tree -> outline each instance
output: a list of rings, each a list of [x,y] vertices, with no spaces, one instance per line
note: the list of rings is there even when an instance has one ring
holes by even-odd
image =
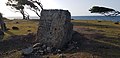
[[[7,31],[6,24],[4,23],[2,13],[0,13],[0,20],[1,30],[3,31]]]
[[[97,13],[107,16],[116,16],[120,14],[120,12],[110,8],[102,7],[97,6],[93,6],[89,11],[92,13]]]
[[[24,2],[23,5],[25,5],[29,6],[28,10],[29,9],[33,11],[40,17],[41,16],[40,13],[42,9],[43,11],[43,6],[39,0],[26,0],[25,4]]]
[[[20,12],[24,14],[24,10],[23,10],[25,6],[29,9],[33,11],[40,17],[41,8],[43,11],[43,7],[40,1],[38,0],[8,0],[7,4],[17,9],[18,10],[22,11]]]
[[[19,2],[16,0],[8,0],[6,4],[6,5],[12,7],[10,8],[14,9],[15,12],[20,12],[22,14],[23,18],[23,19],[27,19],[25,18],[29,15],[25,12],[24,8],[24,5],[20,4],[21,1],[21,0],[19,0],[20,2]]]

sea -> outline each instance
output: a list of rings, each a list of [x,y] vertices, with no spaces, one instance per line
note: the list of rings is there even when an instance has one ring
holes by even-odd
[[[71,16],[71,19],[78,20],[100,20],[109,21],[120,22],[120,16]],[[8,17],[6,18],[13,19],[22,19],[22,17]],[[39,17],[34,16],[30,16],[30,19],[39,19]]]
[[[110,21],[119,22],[120,20],[120,16],[72,16],[72,19],[77,20],[99,20]]]

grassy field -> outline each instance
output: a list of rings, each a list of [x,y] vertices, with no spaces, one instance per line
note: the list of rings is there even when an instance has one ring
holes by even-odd
[[[37,27],[38,23],[38,21],[32,20],[31,21],[25,20],[5,20],[5,21],[7,28],[11,29],[9,30],[6,32],[5,31],[5,35],[3,39],[3,40],[7,40],[8,37],[15,35],[25,35],[29,33],[36,33],[38,25]],[[20,29],[18,30],[13,30],[12,27],[18,27]],[[28,31],[29,29],[30,31],[31,32]]]
[[[101,22],[99,22],[95,20],[91,20],[92,21],[82,20],[81,22],[80,20],[74,20],[74,21],[72,21],[74,25],[74,26],[80,26],[81,28],[88,28],[89,30],[84,30],[82,32],[96,32],[98,34],[99,34],[98,37],[95,38],[95,39],[98,39],[103,41],[111,42],[111,43],[114,43],[120,45],[120,39],[119,38],[120,38],[120,24],[114,24],[114,22],[111,21],[101,21]],[[78,31],[79,32],[79,31]],[[100,36],[99,36],[100,35]]]
[[[67,58],[119,58],[120,56],[120,38],[119,40],[120,36],[120,24],[114,24],[114,22],[109,21],[105,21],[89,20],[72,20],[72,22],[74,26],[73,30],[78,32],[78,34],[73,37],[75,38],[73,38],[75,41],[82,42],[82,44],[78,45],[80,48],[81,49],[70,51],[66,51],[62,52],[66,55]],[[7,38],[14,35],[25,35],[29,33],[35,33],[36,33],[38,26],[38,21],[32,20],[5,20],[6,26],[11,30],[8,30],[5,34],[4,38],[0,40],[8,40]],[[9,55],[5,57],[14,58],[21,58],[21,53],[18,51],[19,52],[13,53],[10,55]],[[46,56],[50,56],[50,58],[59,58],[58,55],[44,55]],[[19,28],[19,30],[13,30],[12,27],[15,26]],[[28,31],[28,30],[32,30],[29,32]]]

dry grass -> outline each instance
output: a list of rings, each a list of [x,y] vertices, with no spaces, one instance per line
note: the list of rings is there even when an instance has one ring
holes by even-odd
[[[97,39],[107,41],[112,43],[116,43],[116,44],[120,45],[120,38],[119,40],[120,36],[120,24],[114,24],[114,22],[110,21],[103,21],[99,22],[95,20],[74,20],[72,21],[75,27],[76,26],[80,26],[82,28],[87,28],[92,30],[87,30],[87,33],[88,32],[93,31],[94,33],[95,30],[99,32],[96,33],[103,35],[103,38],[99,37],[95,38]],[[86,32],[86,31],[82,31],[85,32]]]
[[[7,20],[5,21],[7,28],[11,29],[6,32],[5,33],[4,39],[2,40],[5,40],[9,37],[15,35],[25,35],[29,33],[36,33],[38,25],[37,27],[38,23],[38,21],[34,21],[33,19],[33,21],[31,20],[27,21],[29,20]],[[19,30],[13,30],[12,27],[14,26],[19,28]],[[32,30],[30,32],[27,30]],[[16,23],[17,22],[19,23]]]
[[[120,56],[120,48],[115,46],[116,45],[120,45],[120,38],[119,40],[120,34],[120,24],[114,24],[114,22],[109,21],[105,21],[99,22],[95,20],[72,20],[73,25],[74,23],[74,28],[76,28],[76,31],[80,33],[80,34],[77,35],[81,37],[74,37],[78,39],[75,41],[78,41],[82,39],[80,38],[85,39],[85,43],[84,40],[80,42],[84,42],[78,46],[81,48],[79,50],[75,50],[71,51],[63,52],[66,57],[67,58],[119,58]],[[36,33],[38,25],[38,21],[28,20],[29,21],[25,20],[15,20],[11,21],[7,20],[5,21],[8,28],[9,28],[11,29],[7,32],[6,32],[3,40],[8,40],[7,38],[10,36],[17,35],[21,35],[31,33],[26,30],[32,30],[30,31]],[[21,58],[21,52],[18,51],[18,52],[13,53],[9,55],[4,56],[6,57],[17,58]],[[46,56],[50,56],[50,58],[59,58],[59,57],[58,53],[57,55],[53,55],[49,54],[51,55],[44,55]],[[12,30],[12,27],[15,26],[19,28],[21,30]],[[16,24],[16,22],[19,22],[19,24]],[[111,44],[115,44],[115,45],[111,45]],[[88,42],[89,44],[86,43]]]

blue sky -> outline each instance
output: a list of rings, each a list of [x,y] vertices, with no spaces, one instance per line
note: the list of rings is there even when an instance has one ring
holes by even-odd
[[[112,8],[116,10],[120,11],[120,5],[119,7],[120,3],[120,0],[41,0],[41,2],[43,5],[44,9],[62,9],[69,10],[70,11],[72,16],[81,16],[96,15],[100,15],[98,14],[91,14],[88,10],[93,6],[102,6]],[[3,14],[3,16],[7,17],[8,16],[21,16],[21,14],[20,13],[16,13],[12,10],[11,9],[10,7],[6,7],[5,4],[5,2],[8,0],[0,0],[0,4],[1,8],[0,6],[0,12],[4,13]],[[35,16],[37,15],[33,12],[29,10],[27,11],[30,15],[31,16]]]

